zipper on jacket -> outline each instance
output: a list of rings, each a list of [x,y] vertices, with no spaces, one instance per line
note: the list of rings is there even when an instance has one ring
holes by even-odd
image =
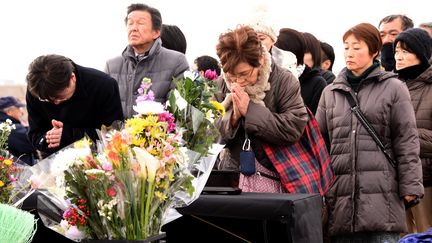
[[[356,211],[357,207],[356,206],[356,202],[357,202],[355,197],[356,193],[357,179],[357,172],[356,168],[357,156],[356,150],[357,152],[357,142],[356,144],[357,138],[357,133],[358,131],[356,130],[357,126],[357,122],[356,121],[355,116],[351,111],[351,116],[352,122],[351,129],[353,145],[352,154],[352,160],[353,180],[353,186],[351,195],[352,201],[352,216],[351,214],[352,219],[351,232],[355,232],[356,216]],[[355,91],[354,96],[354,97],[357,101],[357,94]]]

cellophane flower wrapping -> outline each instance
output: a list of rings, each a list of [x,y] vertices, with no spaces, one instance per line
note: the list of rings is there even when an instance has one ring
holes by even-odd
[[[0,203],[12,205],[16,207],[20,207],[23,201],[35,191],[31,189],[30,184],[27,180],[20,180],[25,174],[26,169],[28,166],[18,158],[10,154],[8,150],[8,139],[12,131],[16,127],[9,119],[4,122],[0,123]]]
[[[200,194],[214,165],[217,155],[223,146],[215,143],[218,134],[209,118],[200,109],[185,113],[181,116],[168,112],[162,104],[153,101],[154,96],[150,89],[152,80],[144,78],[139,91],[140,95],[134,108],[137,113],[134,117],[109,127],[102,127],[99,134],[100,140],[96,143],[87,138],[82,139],[41,161],[33,167],[31,182],[46,196],[39,198],[38,211],[45,225],[73,240],[90,239],[125,239],[132,240],[143,239],[159,234],[162,225],[178,217],[173,208],[186,206],[193,202]],[[185,125],[178,120],[179,118],[194,121]],[[175,97],[179,105],[186,100],[181,96]],[[196,129],[191,133],[190,129],[193,122]]]
[[[10,119],[0,123],[0,238],[2,242],[15,242],[20,243],[31,242],[36,230],[36,221],[34,215],[20,209],[24,200],[35,191],[30,188],[30,183],[26,180],[19,180],[25,173],[27,165],[12,155],[8,151],[8,139],[12,131],[15,127]]]

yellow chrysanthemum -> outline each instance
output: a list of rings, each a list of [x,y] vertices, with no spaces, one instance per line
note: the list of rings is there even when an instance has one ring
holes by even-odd
[[[210,102],[215,108],[218,113],[222,115],[220,116],[224,116],[225,112],[225,110],[224,106],[220,103],[216,101],[212,100]]]
[[[13,162],[13,161],[9,159],[5,159],[7,160],[4,160],[4,164],[8,166],[11,166]]]
[[[0,180],[0,187],[3,187],[5,185],[3,181]]]
[[[87,139],[88,138],[84,138],[80,140],[79,140],[74,143],[74,147],[77,148],[89,148],[91,144],[91,140]]]

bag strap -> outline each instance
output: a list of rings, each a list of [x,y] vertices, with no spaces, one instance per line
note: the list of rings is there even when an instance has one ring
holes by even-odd
[[[376,143],[387,159],[391,165],[392,167],[396,168],[397,165],[396,162],[390,155],[386,150],[384,144],[378,136],[376,131],[374,128],[367,119],[354,99],[349,92],[342,91],[348,100],[349,103],[352,111],[360,122],[366,129]]]
[[[244,120],[242,117],[241,122],[241,124],[244,130],[245,134],[245,140],[243,144],[242,149],[244,151],[250,151],[251,149],[251,144],[250,140],[246,131],[246,129],[244,125]]]

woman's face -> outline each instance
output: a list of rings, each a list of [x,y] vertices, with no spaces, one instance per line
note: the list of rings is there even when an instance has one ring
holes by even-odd
[[[234,69],[233,73],[226,73],[226,77],[229,82],[233,83],[237,83],[239,86],[244,87],[249,85],[253,85],[257,82],[259,70],[259,67],[254,67],[245,62],[240,62]]]
[[[395,49],[396,71],[397,70],[403,69],[405,68],[420,64],[421,62],[417,56],[415,54],[408,51],[401,47],[401,42],[399,41],[396,46]]]
[[[263,33],[258,33],[258,37],[260,40],[262,44],[262,45],[266,47],[267,51],[270,51],[273,45],[274,45],[274,41],[267,35]]]
[[[304,59],[303,57],[304,64],[305,64],[311,68],[314,67],[314,62],[312,56],[313,55],[309,52],[304,54]]]
[[[367,45],[363,40],[359,40],[353,35],[349,35],[344,42],[344,56],[347,69],[351,70],[355,76],[359,76],[368,68],[373,64],[373,58],[377,53],[373,55],[369,54],[369,49]]]

